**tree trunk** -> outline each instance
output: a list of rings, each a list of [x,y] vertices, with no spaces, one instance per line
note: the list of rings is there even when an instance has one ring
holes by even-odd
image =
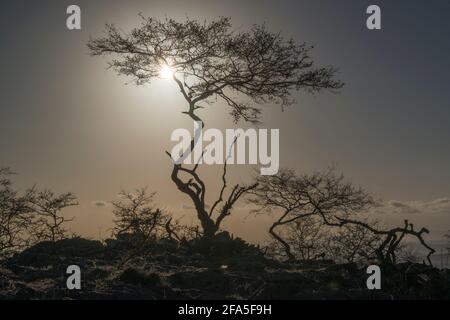
[[[273,224],[270,229],[269,232],[274,238],[282,244],[285,250],[285,252],[288,257],[289,261],[293,261],[295,260],[295,256],[291,253],[291,249],[289,244],[278,235],[274,230],[277,226],[281,225],[281,224],[277,222]]]
[[[189,196],[193,202],[195,206],[197,212],[197,216],[199,220],[203,230],[203,238],[211,238],[217,233],[218,227],[209,215],[205,208],[205,204],[199,197],[197,193],[190,188],[188,183],[184,183],[178,176],[179,169],[179,165],[175,165],[171,176],[172,180],[176,185],[179,190]]]
[[[209,216],[206,210],[202,207],[197,207],[197,204],[196,206],[197,214],[198,218],[200,221],[203,231],[203,238],[207,238],[208,239],[213,238],[218,230],[218,228],[214,222]]]

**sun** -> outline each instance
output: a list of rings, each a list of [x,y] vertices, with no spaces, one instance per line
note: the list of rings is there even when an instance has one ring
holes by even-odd
[[[166,79],[170,79],[172,78],[174,74],[174,70],[169,66],[167,65],[165,65],[161,68],[160,73],[161,78]]]

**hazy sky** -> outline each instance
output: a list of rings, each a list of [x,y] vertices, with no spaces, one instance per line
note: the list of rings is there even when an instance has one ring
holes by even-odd
[[[180,113],[186,106],[175,86],[166,80],[155,81],[151,86],[137,88],[106,68],[106,60],[89,57],[86,43],[90,36],[100,36],[106,22],[115,23],[126,31],[137,24],[139,11],[147,16],[209,20],[222,16],[231,16],[236,30],[244,30],[253,24],[266,23],[270,30],[315,46],[313,55],[318,64],[333,65],[340,69],[340,78],[347,84],[340,94],[296,95],[297,103],[283,112],[269,105],[264,107],[263,128],[280,128],[281,165],[308,172],[336,163],[349,179],[387,201],[379,216],[389,223],[399,223],[406,217],[416,224],[429,227],[437,239],[450,228],[450,81],[448,75],[450,68],[450,2],[445,0],[427,1],[313,1],[136,1],[31,1],[2,1],[0,12],[1,77],[0,82],[0,166],[8,166],[20,173],[16,180],[21,188],[34,184],[60,192],[71,191],[79,196],[81,205],[68,213],[76,216],[72,230],[93,237],[104,236],[111,226],[111,207],[97,207],[93,202],[113,200],[120,188],[131,189],[146,185],[158,192],[158,202],[174,212],[193,219],[194,213],[186,208],[190,201],[178,192],[170,180],[171,165],[163,151],[171,147],[170,134],[176,127],[192,128],[192,124]],[[266,219],[249,217],[244,207],[239,207],[225,227],[253,242],[264,237]],[[234,127],[222,102],[201,113],[208,126],[224,129]],[[70,31],[65,28],[66,9],[69,4],[78,4],[82,10],[82,31]],[[365,27],[366,9],[369,4],[378,4],[382,10],[382,31],[370,31]],[[244,180],[252,168],[232,167],[234,181]],[[205,168],[209,183],[217,185],[219,168]],[[217,192],[217,186],[212,186],[211,193]]]

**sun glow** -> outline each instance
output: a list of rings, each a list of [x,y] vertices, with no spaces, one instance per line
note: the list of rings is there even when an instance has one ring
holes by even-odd
[[[165,79],[169,79],[173,77],[174,73],[174,71],[170,66],[166,65],[161,68],[160,73],[161,78]]]

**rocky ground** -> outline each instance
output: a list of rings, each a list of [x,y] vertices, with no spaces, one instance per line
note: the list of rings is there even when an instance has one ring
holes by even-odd
[[[406,263],[382,267],[382,289],[369,291],[366,287],[366,267],[353,264],[335,264],[331,261],[284,263],[265,258],[259,249],[246,243],[240,239],[231,239],[227,233],[219,234],[215,241],[206,243],[198,240],[180,244],[174,241],[164,240],[152,243],[138,251],[132,248],[127,239],[109,240],[105,243],[78,238],[63,240],[55,243],[43,242],[1,263],[0,268],[0,299],[275,299],[450,299],[450,270],[442,270],[419,264]],[[69,265],[78,265],[82,271],[82,290],[68,290],[66,286],[66,270]]]

